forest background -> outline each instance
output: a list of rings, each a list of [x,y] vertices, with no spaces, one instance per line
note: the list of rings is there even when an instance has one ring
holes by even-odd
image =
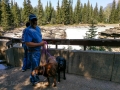
[[[59,1],[60,0],[58,0],[57,5],[57,6],[55,9],[52,5],[52,2],[49,1],[45,7],[44,9],[43,7],[43,3],[42,5],[41,0],[38,0],[38,5],[35,7],[32,6],[30,0],[24,0],[23,5],[23,7],[19,7],[18,3],[12,0],[11,1],[11,2],[8,0],[0,0],[0,26],[1,26],[3,30],[9,30],[18,27],[24,26],[27,21],[29,21],[28,16],[32,13],[36,14],[38,19],[38,25],[71,25],[86,24],[90,24],[94,22],[96,24],[100,23],[105,24],[116,24],[120,23],[120,0],[117,2],[114,0],[113,1],[110,5],[109,3],[104,9],[103,6],[98,7],[98,3],[96,3],[95,7],[93,7],[89,0],[88,1],[87,3],[81,3],[80,0],[77,0],[76,6],[73,9],[73,1],[71,0],[62,0],[61,6]]]

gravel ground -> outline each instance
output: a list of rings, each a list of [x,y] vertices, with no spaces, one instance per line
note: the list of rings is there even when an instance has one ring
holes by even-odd
[[[120,90],[120,83],[116,83],[114,82],[101,80],[97,79],[89,78],[84,78],[86,77],[70,74],[67,73],[66,76],[66,80],[63,80],[61,77],[61,82],[59,83],[57,83],[57,87],[52,87],[52,78],[51,81],[51,85],[48,87],[45,86],[46,82],[47,83],[45,79],[46,79],[45,77],[41,76],[40,75],[41,82],[36,85],[37,86],[32,86],[29,81],[30,70],[28,70],[25,72],[21,72],[21,68],[16,67],[18,68],[14,68],[7,70],[0,70],[0,90]]]

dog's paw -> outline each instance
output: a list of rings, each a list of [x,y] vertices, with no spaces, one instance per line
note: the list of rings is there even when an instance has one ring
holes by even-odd
[[[56,87],[56,84],[51,85],[54,87]]]
[[[45,86],[50,86],[50,83],[46,83],[48,84],[45,84]]]

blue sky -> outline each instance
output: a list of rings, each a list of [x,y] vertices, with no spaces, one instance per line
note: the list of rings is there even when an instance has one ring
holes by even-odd
[[[103,7],[107,6],[108,3],[112,3],[114,1],[112,0],[89,0],[90,2],[93,6],[94,7],[97,1],[98,5],[98,7],[103,6]],[[47,3],[47,1],[51,1],[52,5],[53,7],[54,5],[55,10],[57,5],[58,0],[41,0],[41,2],[43,5],[43,7],[45,7]],[[20,7],[23,7],[23,4],[24,0],[12,0],[16,2],[17,2]],[[38,0],[31,0],[31,3],[33,7],[37,6],[38,2]],[[83,4],[88,2],[88,0],[79,0],[82,2],[80,3],[84,3]],[[77,0],[73,0],[73,8],[76,4]],[[63,0],[59,0],[61,4],[62,1]],[[115,0],[117,1],[119,0]]]

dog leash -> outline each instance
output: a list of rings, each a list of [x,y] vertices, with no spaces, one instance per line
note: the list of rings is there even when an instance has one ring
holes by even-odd
[[[45,46],[46,48],[43,47],[43,51],[48,54],[48,56],[51,56],[51,54],[48,52],[48,45],[46,41]],[[46,46],[47,46],[47,47]]]

